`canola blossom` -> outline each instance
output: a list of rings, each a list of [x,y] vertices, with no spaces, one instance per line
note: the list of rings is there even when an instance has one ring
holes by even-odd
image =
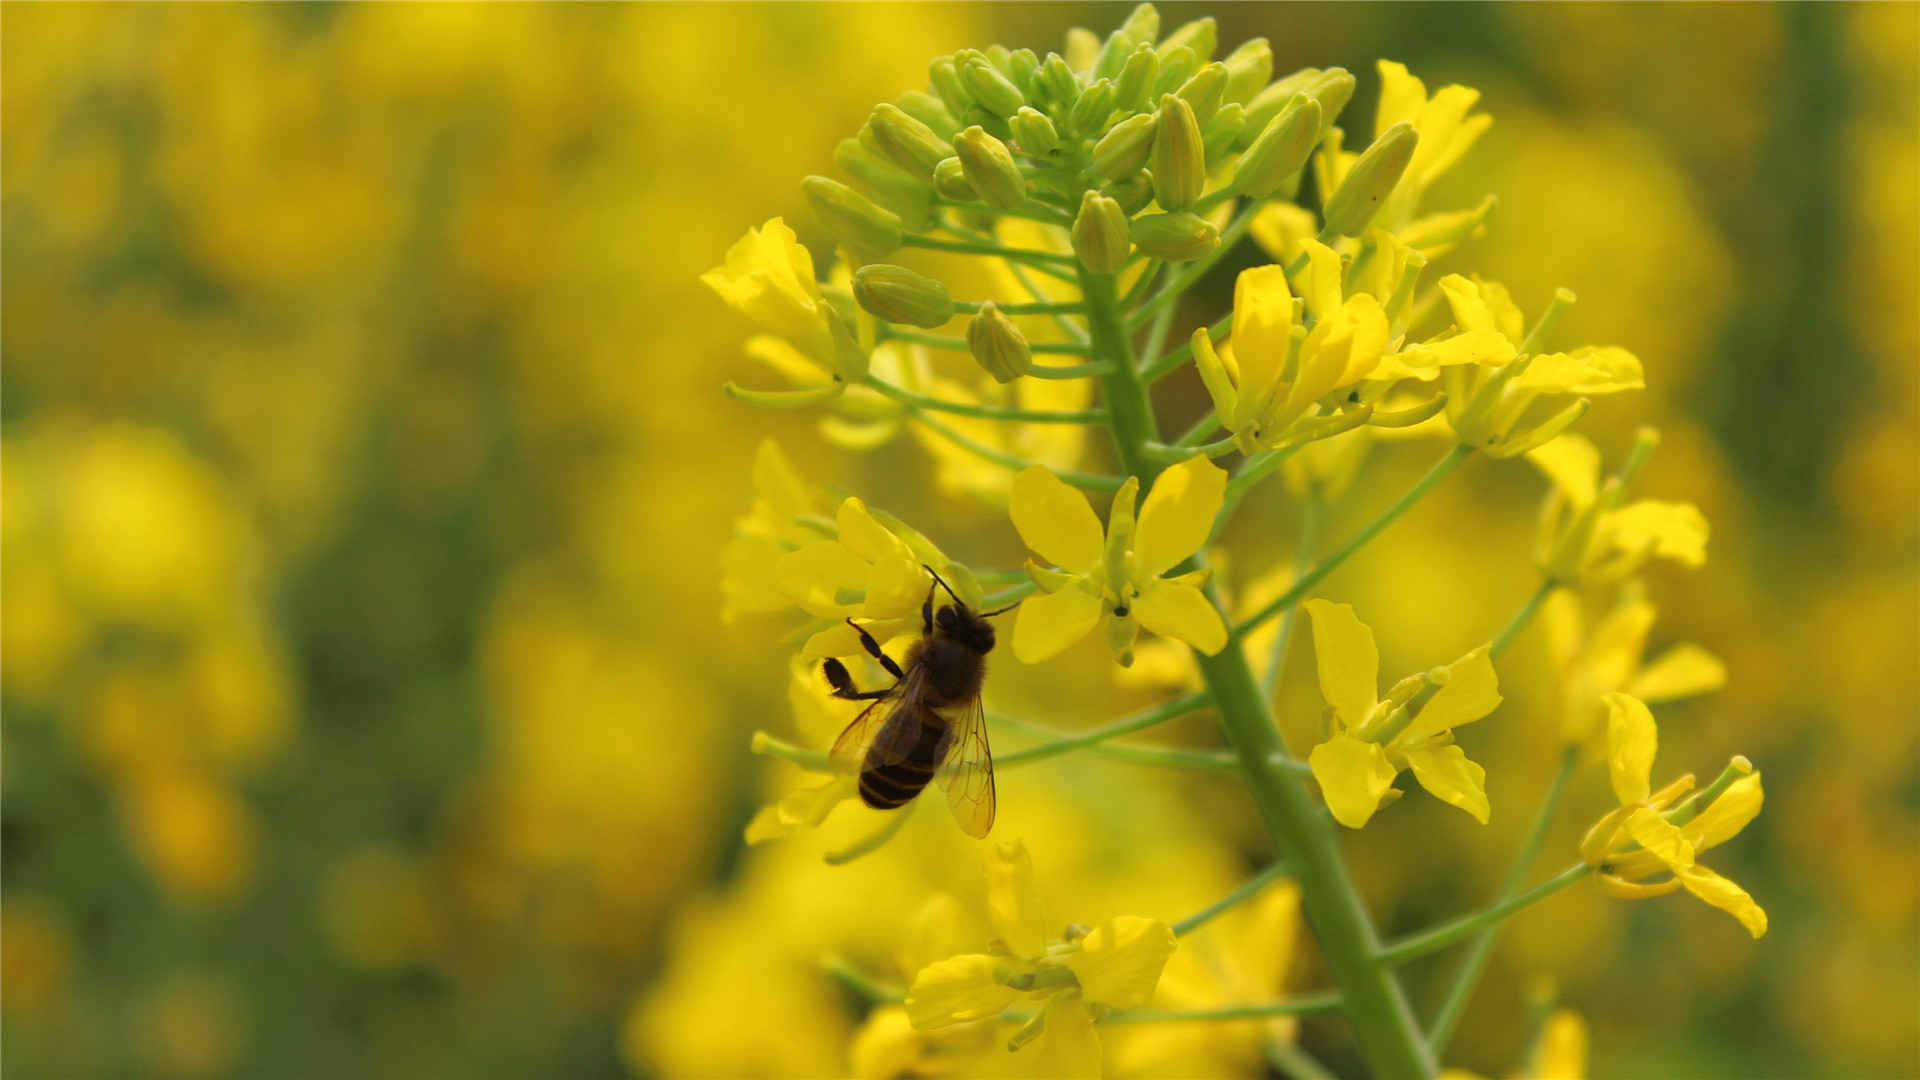
[[[1530,323],[1505,286],[1473,272],[1474,243],[1498,224],[1494,199],[1433,209],[1427,196],[1492,129],[1476,89],[1428,86],[1401,64],[1382,59],[1372,129],[1342,116],[1359,80],[1339,67],[1276,75],[1264,39],[1223,50],[1212,18],[1168,29],[1147,3],[1104,37],[1076,28],[1057,53],[995,45],[934,58],[925,85],[881,103],[832,153],[845,178],[807,177],[813,249],[780,217],[753,227],[702,280],[754,326],[744,350],[784,386],[727,389],[744,406],[817,412],[823,442],[905,476],[921,451],[936,496],[986,512],[987,527],[961,530],[929,512],[909,523],[864,493],[804,477],[770,438],[755,456],[752,505],[726,548],[725,613],[789,649],[796,737],[756,732],[752,748],[803,772],[751,819],[748,841],[793,844],[845,817],[875,818],[852,844],[827,850],[823,878],[894,843],[914,805],[875,814],[828,750],[849,698],[886,701],[911,679],[891,658],[952,631],[949,604],[1013,623],[1000,636],[1019,669],[1064,670],[1098,660],[1114,687],[1162,700],[1082,732],[1002,711],[992,675],[984,709],[1001,770],[1082,751],[1150,767],[1238,774],[1272,850],[1263,870],[1216,902],[1178,922],[1118,902],[1089,924],[1049,922],[1020,836],[992,839],[983,913],[938,895],[905,927],[894,965],[835,956],[827,970],[872,1005],[845,1054],[856,1074],[1076,1076],[1325,1071],[1299,1039],[1301,1017],[1340,1012],[1372,1076],[1434,1078],[1503,922],[1586,878],[1629,899],[1687,890],[1762,934],[1766,915],[1746,892],[1696,861],[1759,813],[1759,774],[1741,758],[1705,795],[1680,803],[1692,780],[1649,790],[1655,724],[1644,703],[1703,695],[1727,682],[1726,666],[1691,643],[1641,662],[1655,608],[1641,575],[1657,560],[1694,568],[1706,560],[1707,521],[1690,503],[1624,496],[1657,442],[1644,430],[1611,476],[1595,443],[1573,431],[1595,398],[1644,388],[1642,360],[1618,345],[1560,344],[1556,329],[1574,297],[1566,288]],[[1394,627],[1368,627],[1329,584],[1334,572],[1469,462],[1519,483],[1547,482],[1526,603],[1456,659],[1380,687],[1381,654],[1405,647]],[[1434,812],[1411,784],[1487,826],[1511,781],[1468,755],[1545,723],[1567,744],[1502,890],[1481,911],[1385,941],[1344,862],[1376,817]],[[1529,889],[1524,884],[1604,710],[1608,772],[1618,803],[1587,836],[1579,862]],[[1387,443],[1438,448],[1439,457],[1411,487],[1317,554],[1322,518]],[[1304,756],[1285,739],[1275,692],[1300,637],[1310,638],[1323,712]],[[1543,611],[1559,687],[1504,704],[1500,658]],[[1547,1018],[1519,1068],[1560,1076],[1585,1069],[1586,1032],[1575,1012]],[[1434,1002],[1412,1001],[1398,966],[1461,945],[1465,959]],[[1201,712],[1218,722],[1214,745],[1139,744],[1118,739]],[[1287,506],[1308,525],[1291,551],[1242,513],[1254,499]],[[1285,987],[1295,940],[1310,932],[1323,963],[1318,987]],[[1231,310],[1199,314],[1192,291],[1232,256]],[[1205,410],[1182,434],[1167,429],[1179,375]],[[1217,918],[1246,936],[1227,954],[1187,935]],[[1042,805],[1063,795],[1023,783],[1017,798]],[[928,745],[933,769],[957,748]]]

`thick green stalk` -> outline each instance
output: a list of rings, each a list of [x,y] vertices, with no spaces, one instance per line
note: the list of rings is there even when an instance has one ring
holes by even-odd
[[[1306,911],[1340,995],[1341,1005],[1358,1031],[1361,1048],[1377,1080],[1428,1080],[1438,1067],[1393,971],[1376,959],[1381,944],[1344,864],[1332,823],[1297,775],[1277,763],[1287,758],[1272,715],[1237,643],[1213,657],[1195,654],[1225,729],[1276,845],[1299,881]],[[1093,357],[1112,369],[1103,379],[1116,447],[1124,466],[1148,488],[1159,470],[1146,448],[1160,439],[1151,406],[1134,365],[1124,320],[1117,307],[1112,277],[1081,270],[1081,280],[1088,311]]]

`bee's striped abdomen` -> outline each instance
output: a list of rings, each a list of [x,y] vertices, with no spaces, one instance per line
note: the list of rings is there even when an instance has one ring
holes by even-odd
[[[894,755],[882,753],[878,744],[870,751],[859,777],[859,791],[864,804],[876,809],[894,809],[913,799],[933,778],[947,730],[928,709],[918,727],[918,737],[904,755],[895,760],[890,760]]]

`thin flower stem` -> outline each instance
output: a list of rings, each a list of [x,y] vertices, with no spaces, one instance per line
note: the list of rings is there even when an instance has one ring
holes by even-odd
[[[1072,256],[1042,250],[1013,248],[991,243],[975,241],[951,241],[917,235],[906,235],[902,241],[905,246],[958,253],[992,256],[1034,264],[1053,264],[1071,267],[1078,261]]]
[[[1102,756],[1138,764],[1209,771],[1238,771],[1237,761],[1230,755],[1221,752],[1101,741],[1083,748]],[[990,713],[988,717],[993,726],[1010,728],[1028,736],[1053,741],[1076,738],[1080,733],[1064,731],[1010,715]]]
[[[1107,1015],[1102,1022],[1106,1024],[1211,1021],[1225,1021],[1289,1015],[1315,1015],[1339,1011],[1344,1006],[1340,995],[1336,990],[1298,995],[1270,1002],[1205,1009],[1181,1010],[1154,1010],[1142,1009],[1118,1011]]]
[[[955,352],[971,352],[966,338],[957,336],[929,334],[890,328],[886,332],[886,338]],[[1031,351],[1036,354],[1054,354],[1084,356],[1088,354],[1088,346],[1080,343],[1060,343],[1038,342],[1030,345]]]
[[[1251,898],[1267,886],[1287,874],[1285,862],[1278,862],[1261,871],[1219,900],[1192,915],[1173,924],[1172,929],[1175,935],[1183,936],[1199,928],[1226,911]]]
[[[893,838],[905,824],[914,808],[918,804],[916,800],[894,813],[874,832],[841,848],[825,853],[823,859],[829,865],[837,866],[849,863],[877,850]]]
[[[810,750],[785,741],[762,730],[756,730],[751,737],[750,747],[753,754],[776,757],[815,771],[825,771],[830,768],[829,756],[825,751]]]
[[[1377,955],[1381,962],[1388,965],[1399,965],[1444,949],[1463,940],[1586,877],[1594,868],[1584,863],[1577,863],[1529,890],[1507,898],[1479,912],[1402,939],[1380,950]]]
[[[1210,410],[1195,422],[1193,426],[1177,440],[1174,445],[1184,447],[1198,445],[1221,426],[1217,412]]]
[[[1427,1039],[1436,1057],[1441,1058],[1488,962],[1500,928],[1496,925],[1483,932],[1467,951],[1429,1027]],[[1518,853],[1501,886],[1499,896],[1504,901],[1515,895],[1543,844],[1578,758],[1577,747],[1568,747],[1563,753],[1560,763]],[[1539,605],[1535,603],[1522,610],[1531,611]]]
[[[1122,299],[1120,303],[1123,310],[1130,310],[1142,300],[1150,289],[1155,277],[1165,264],[1159,259],[1150,259],[1136,280],[1135,284]]]
[[[1053,314],[1076,314],[1084,311],[1084,306],[1077,302],[1036,301],[1032,302],[1013,302],[991,301],[1000,312],[1010,315]],[[955,310],[968,313],[978,312],[987,301],[955,301],[954,306]]]
[[[957,445],[986,460],[1013,470],[1023,470],[1037,463],[980,443],[922,412],[915,412],[915,420]],[[1118,490],[1124,480],[1119,477],[1086,473],[1069,470],[1055,470],[1055,475],[1065,483],[1089,491],[1110,492]]]
[[[1268,1061],[1287,1080],[1339,1080],[1338,1076],[1290,1039],[1277,1034],[1269,1034],[1265,1048]]]
[[[1261,679],[1261,690],[1268,700],[1272,700],[1282,676],[1297,622],[1298,606],[1286,610],[1270,653],[1267,667]],[[1317,495],[1311,495],[1303,502],[1300,532],[1296,547],[1294,572],[1297,577],[1305,572],[1319,538],[1321,521],[1324,515],[1324,500]]]
[[[1557,585],[1553,580],[1549,579],[1542,582],[1530,596],[1524,605],[1495,636],[1491,642],[1490,657],[1497,659],[1502,655],[1521,631],[1530,623]]]
[[[904,1002],[905,989],[876,981],[857,969],[845,958],[836,954],[830,954],[821,960],[822,969],[860,997],[870,1002],[884,1004],[898,1004]]]
[[[1203,456],[1210,459],[1220,457],[1237,450],[1237,441],[1230,437],[1212,443],[1194,446],[1190,445],[1168,445],[1155,443],[1148,446],[1145,451],[1164,463],[1171,464],[1182,462],[1197,456]]]
[[[1201,278],[1234,247],[1247,230],[1261,205],[1259,201],[1252,201],[1235,216],[1221,233],[1219,242],[1212,253],[1185,266],[1175,275],[1150,299],[1134,309],[1129,328],[1137,328],[1159,312],[1161,308],[1177,303],[1178,299],[1190,286]]]
[[[1089,363],[1052,367],[1037,365],[1030,368],[1027,373],[1028,377],[1046,380],[1065,380],[1094,377],[1102,377],[1110,372],[1110,366],[1104,362],[1095,361]]]
[[[1013,568],[998,570],[978,570],[974,572],[975,580],[984,585],[1000,585],[1022,583],[1029,581],[1028,573],[1023,569]]]
[[[1235,627],[1230,636],[1239,639],[1266,620],[1294,605],[1331,572],[1403,514],[1456,469],[1472,452],[1471,448],[1457,445],[1436,463],[1404,494],[1344,545],[1303,576],[1281,596]]]
[[[1167,305],[1153,318],[1145,341],[1139,353],[1142,359],[1160,354],[1164,348],[1171,325],[1178,308],[1177,303]]]
[[[1082,747],[1092,746],[1113,738],[1173,720],[1205,706],[1209,697],[1202,692],[1182,697],[1091,730],[1003,756],[996,761],[996,766],[1003,768],[1057,756]]]
[[[1047,302],[1049,297],[1028,272],[1027,268],[1016,262],[1003,261],[1006,268],[1036,302]],[[1050,319],[1073,341],[1084,343],[1090,339],[1084,326],[1060,314],[1051,314]],[[1045,272],[1051,277],[1069,283],[1077,281],[1072,276],[1047,268]]]
[[[985,597],[983,607],[988,610],[1000,609],[1036,591],[1037,586],[1030,580],[1023,580],[998,593]]]
[[[1054,424],[1091,424],[1105,422],[1105,410],[1052,411],[948,401],[901,388],[869,375],[864,384],[887,396],[916,408],[994,420]]]
[[[1164,356],[1148,365],[1141,373],[1141,380],[1149,385],[1172,373],[1192,357],[1192,342],[1190,337]],[[1217,345],[1231,330],[1233,316],[1230,312],[1208,327],[1209,340]]]
[[[1282,449],[1262,451],[1244,460],[1226,486],[1221,511],[1217,516],[1210,540],[1217,539],[1237,514],[1237,508],[1254,486],[1276,469],[1299,448],[1294,446]]]

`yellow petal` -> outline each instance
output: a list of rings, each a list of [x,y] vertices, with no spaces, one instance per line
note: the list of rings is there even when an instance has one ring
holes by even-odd
[[[996,981],[994,971],[1006,962],[988,954],[967,954],[946,959],[923,968],[915,977],[904,1001],[912,1028],[928,1030],[996,1015],[1018,998],[1015,990]]]
[[[1568,500],[1576,510],[1591,505],[1596,493],[1601,466],[1600,451],[1591,441],[1578,434],[1565,434],[1527,452],[1526,456]]]
[[[749,337],[743,348],[748,356],[760,361],[795,385],[801,387],[831,385],[830,375],[814,360],[785,339],[771,334],[760,333]]]
[[[1190,585],[1161,580],[1150,584],[1134,602],[1133,613],[1140,624],[1153,633],[1182,640],[1208,655],[1217,655],[1226,645],[1227,631],[1220,614],[1200,590]]]
[[[1694,567],[1703,565],[1710,529],[1704,515],[1693,504],[1650,500],[1640,500],[1605,516],[1603,527],[1610,533],[1614,547],[1627,551],[1651,551],[1654,555]]]
[[[1500,331],[1495,314],[1484,295],[1481,284],[1458,274],[1448,274],[1441,279],[1439,286],[1449,306],[1454,325],[1462,331]]]
[[[1257,398],[1275,384],[1290,350],[1293,325],[1293,298],[1282,266],[1268,265],[1241,271],[1236,280],[1231,340],[1240,371],[1239,395]]]
[[[939,960],[960,953],[976,935],[969,931],[966,913],[957,899],[946,893],[933,893],[909,918],[902,944],[896,958],[902,971],[916,971]]]
[[[1323,323],[1342,307],[1342,285],[1343,269],[1339,256],[1333,249],[1317,240],[1309,240],[1304,246],[1309,258],[1304,281],[1303,293],[1308,309]]]
[[[1583,614],[1578,594],[1568,589],[1555,589],[1548,597],[1543,607],[1540,618],[1547,642],[1548,653],[1556,669],[1564,671],[1574,662],[1581,652],[1584,633]]]
[[[1626,688],[1628,693],[1651,703],[1683,699],[1718,690],[1725,685],[1727,673],[1724,664],[1716,657],[1699,646],[1689,643],[1682,643],[1671,648],[1641,671]]]
[[[1318,232],[1319,224],[1312,212],[1291,203],[1275,201],[1266,204],[1257,213],[1249,229],[1255,240],[1268,256],[1284,264],[1291,264],[1305,243]]]
[[[1677,877],[1651,883],[1631,881],[1610,873],[1603,873],[1598,876],[1601,884],[1609,894],[1623,899],[1636,900],[1656,898],[1674,893],[1682,887]]]
[[[1591,866],[1597,866],[1606,861],[1608,856],[1618,843],[1625,817],[1638,808],[1633,806],[1621,806],[1607,813],[1585,833],[1578,848],[1582,861]]]
[[[1137,522],[1133,546],[1137,562],[1137,580],[1156,578],[1200,549],[1211,532],[1224,498],[1227,473],[1204,457],[1198,456],[1162,471],[1142,505]]]
[[[1033,466],[1019,473],[1012,482],[1009,505],[1010,517],[1028,548],[1060,567],[1079,572],[1089,572],[1100,561],[1104,539],[1101,523],[1083,494],[1068,486],[1045,467]]]
[[[1206,328],[1195,329],[1191,342],[1195,366],[1213,402],[1216,415],[1230,430],[1234,430],[1239,391],[1228,374],[1219,355],[1216,351]],[[1024,380],[1046,382],[1056,380]]]
[[[1059,1078],[1063,1080],[1100,1080],[1103,1068],[1102,1044],[1087,1005],[1076,993],[1057,993],[1050,997],[1042,1012],[1043,1033],[1013,1055],[1006,1076]]]
[[[892,619],[917,615],[932,583],[918,559],[910,555],[906,557],[887,557],[873,563],[867,575],[862,615],[867,618]]]
[[[1376,114],[1375,131],[1383,131],[1397,123],[1415,124],[1427,103],[1427,97],[1424,83],[1399,62],[1381,59],[1376,64],[1381,84],[1381,95]]]
[[[1074,971],[1086,1001],[1120,1009],[1144,1006],[1150,999],[1168,958],[1177,944],[1170,927],[1158,920],[1132,916],[1119,916],[1097,926],[1081,943],[1081,948],[1067,957],[1067,965]]]
[[[885,559],[913,560],[913,555],[908,546],[874,518],[858,497],[847,497],[835,513],[839,540],[847,549],[869,563]]]
[[[1645,802],[1650,794],[1650,773],[1657,749],[1657,728],[1649,710],[1636,698],[1618,692],[1605,695],[1604,702],[1608,711],[1608,764],[1611,783],[1620,805],[1633,805]]]
[[[1033,880],[1032,860],[1023,843],[1017,839],[996,844],[988,863],[987,896],[990,922],[996,935],[1017,957],[1037,957],[1045,953],[1048,922]]]
[[[1084,589],[1070,587],[1054,593],[1033,595],[1022,601],[1017,611],[1013,640],[1013,652],[1022,663],[1034,664],[1050,659],[1082,638],[1100,622],[1103,611],[1102,601]]]
[[[1639,665],[1646,637],[1656,617],[1656,611],[1652,605],[1643,601],[1625,601],[1616,606],[1595,626],[1582,659],[1581,675],[1585,695],[1596,696],[1619,690]]]
[[[1350,828],[1362,828],[1377,809],[1386,792],[1390,789],[1397,772],[1380,746],[1342,734],[1320,744],[1310,754],[1309,763],[1335,820]]]
[[[1676,870],[1676,875],[1687,890],[1708,904],[1734,915],[1755,939],[1762,937],[1768,928],[1768,919],[1763,909],[1738,885],[1706,868],[1698,866]]]
[[[1511,386],[1516,390],[1589,395],[1611,393],[1644,388],[1644,380],[1640,363],[1632,353],[1617,347],[1585,347],[1569,353],[1554,353],[1535,356],[1525,371],[1513,379]]]
[[[1351,605],[1335,603],[1315,598],[1303,604],[1311,620],[1322,696],[1346,725],[1353,726],[1365,721],[1377,702],[1378,654],[1372,631],[1358,619]]]
[[[1559,1009],[1549,1017],[1533,1055],[1528,1080],[1585,1080],[1587,1073],[1589,1030],[1583,1018],[1571,1010]]]
[[[859,1080],[891,1080],[909,1073],[918,1063],[926,1038],[914,1031],[906,1010],[897,1006],[882,1006],[873,1010],[855,1033],[849,1051],[854,1076]]]
[[[1466,812],[1484,825],[1489,822],[1490,804],[1485,791],[1485,769],[1468,758],[1458,745],[1448,744],[1443,746],[1418,748],[1406,751],[1404,756],[1419,783],[1435,797]]]
[[[1498,365],[1511,361],[1517,355],[1514,344],[1495,330],[1470,330],[1422,342],[1409,347],[1401,354],[1406,365],[1430,368],[1470,364],[1481,365]],[[1436,372],[1421,376],[1430,379]],[[1377,370],[1373,377],[1381,377]]]
[[[843,593],[852,590],[864,590],[870,566],[837,541],[819,540],[782,555],[776,564],[775,570],[783,591],[797,604],[815,616],[837,617],[853,613],[859,605],[840,602]]]
[[[1668,822],[1656,811],[1642,806],[1627,817],[1626,826],[1628,833],[1650,854],[1676,872],[1694,864],[1694,850],[1679,829]]]
[[[1470,723],[1492,712],[1502,701],[1497,684],[1497,677],[1490,658],[1490,646],[1481,646],[1445,668],[1447,678],[1438,691],[1394,741],[1402,745],[1415,745],[1441,732]]]
[[[1761,810],[1764,799],[1759,772],[1754,772],[1732,783],[1706,809],[1680,829],[1698,853],[1722,843],[1738,834]]]

